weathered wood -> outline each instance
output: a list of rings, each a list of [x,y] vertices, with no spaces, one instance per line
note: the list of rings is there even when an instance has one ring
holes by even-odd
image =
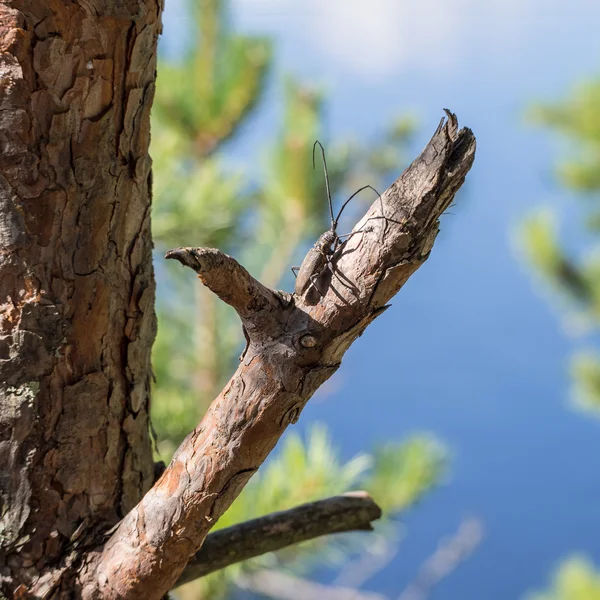
[[[220,515],[226,510],[271,451],[288,425],[296,422],[309,397],[336,371],[347,348],[386,307],[388,302],[429,255],[438,231],[440,214],[450,205],[473,162],[476,142],[470,129],[458,130],[456,118],[449,112],[422,153],[354,228],[357,233],[344,246],[335,261],[335,274],[324,297],[315,306],[307,305],[303,298],[266,289],[231,258],[215,250],[179,249],[170,255],[197,271],[203,282],[240,313],[250,342],[238,369],[195,430],[184,441],[160,479],[121,523],[105,546],[89,556],[82,578],[84,598],[158,599],[174,585]]]
[[[0,586],[7,598],[76,597],[73,581],[81,548],[99,543],[97,533],[120,520],[154,483],[148,409],[150,375],[150,351],[155,332],[154,297],[150,227],[149,113],[154,91],[156,49],[162,0],[10,0],[0,3],[0,457]]]
[[[176,585],[182,585],[233,564],[293,545],[327,535],[358,530],[368,531],[372,530],[371,522],[381,517],[381,510],[370,496],[364,492],[354,492],[305,504],[286,511],[274,513],[223,529],[208,535],[201,549],[187,565]]]

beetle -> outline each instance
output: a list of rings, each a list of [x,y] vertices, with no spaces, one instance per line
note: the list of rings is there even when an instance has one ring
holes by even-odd
[[[328,270],[333,274],[332,258],[340,246],[342,237],[348,238],[352,235],[365,231],[361,230],[340,236],[337,233],[338,222],[345,207],[357,194],[366,189],[371,189],[381,196],[371,185],[364,186],[355,192],[345,201],[336,217],[334,217],[324,148],[318,140],[313,144],[313,169],[315,165],[315,150],[318,144],[321,151],[324,170],[327,196],[329,206],[331,221],[330,229],[324,232],[309,251],[299,267],[292,267],[292,271],[296,277],[295,294],[301,296],[314,288],[322,298],[323,294],[318,285],[318,281],[322,279]]]

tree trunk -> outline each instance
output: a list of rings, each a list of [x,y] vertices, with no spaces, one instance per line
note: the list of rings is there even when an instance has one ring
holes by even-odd
[[[151,163],[148,154],[150,109],[154,90],[156,54],[162,0],[17,0],[1,3],[0,140],[0,455],[3,470],[0,476],[0,582],[8,598],[78,596],[72,580],[83,548],[99,543],[98,534],[121,519],[153,484],[153,468],[149,428],[150,351],[155,332],[154,297],[150,226]]]

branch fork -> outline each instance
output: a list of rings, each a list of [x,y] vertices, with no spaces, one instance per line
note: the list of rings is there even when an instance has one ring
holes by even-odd
[[[123,520],[106,544],[90,556],[82,584],[85,598],[159,599],[178,582],[225,566],[227,561],[212,559],[207,547],[200,549],[212,527],[264,461],[288,425],[295,422],[312,394],[336,371],[347,348],[387,306],[389,301],[428,257],[439,229],[439,217],[452,202],[474,160],[475,139],[469,128],[459,130],[456,118],[449,110],[422,153],[369,210],[353,229],[362,233],[349,237],[335,263],[335,272],[322,298],[315,304],[308,304],[305,298],[266,288],[234,259],[215,249],[181,248],[169,251],[165,256],[193,269],[204,284],[238,312],[250,344],[237,370],[194,431],[189,434],[156,484]],[[356,522],[353,528],[365,529],[375,513]],[[238,538],[241,547],[249,541]]]

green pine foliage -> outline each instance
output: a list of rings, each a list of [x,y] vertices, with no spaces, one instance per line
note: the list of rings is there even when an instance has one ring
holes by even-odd
[[[584,192],[597,192],[600,188],[600,111],[600,80],[593,80],[578,86],[572,92],[564,101],[551,105],[537,105],[530,112],[533,121],[541,125],[550,127],[572,142],[573,151],[569,157],[562,161],[558,168],[558,173],[563,182],[567,187]]]
[[[220,145],[234,134],[258,100],[264,88],[264,80],[270,66],[272,57],[271,41],[265,38],[237,35],[228,26],[225,0],[196,0],[191,7],[197,26],[197,42],[187,57],[178,64],[161,63],[158,84],[161,90],[154,104],[155,115],[189,144],[194,154],[205,157],[216,151]]]
[[[574,378],[576,389],[574,394],[575,406],[589,414],[600,417],[600,356],[598,352],[590,351],[583,351],[576,354],[572,361],[572,371]]]
[[[376,500],[386,515],[395,515],[405,510],[419,500],[425,492],[440,480],[445,470],[446,461],[446,452],[442,445],[431,434],[419,434],[402,443],[389,442],[375,449],[372,458],[372,466],[365,479],[363,485]]]
[[[578,86],[564,101],[555,104],[535,106],[530,112],[532,121],[555,131],[568,142],[568,154],[557,167],[557,175],[566,187],[581,193],[583,218],[587,235],[581,239],[587,241],[586,247],[578,253],[568,250],[560,239],[557,215],[549,208],[538,209],[523,222],[519,232],[520,246],[535,272],[552,292],[552,297],[559,300],[570,324],[580,331],[595,332],[600,326],[600,241],[597,237],[600,224],[598,201],[600,197],[600,80]],[[600,388],[597,375],[600,371],[600,360],[593,350],[587,349],[574,355],[571,366],[574,404],[600,417]]]
[[[600,196],[600,79],[578,86],[564,101],[551,105],[536,106],[530,113],[533,121],[559,133],[568,143],[568,155],[557,167],[557,176],[567,188],[580,192],[583,200],[584,226],[587,231],[587,247],[579,254],[569,251],[559,238],[557,214],[547,208],[538,210],[525,220],[520,229],[520,242],[525,255],[537,275],[546,283],[554,298],[558,299],[579,330],[594,332],[600,327],[600,241],[597,236],[600,229],[600,212],[597,207]],[[600,600],[600,571],[584,557],[574,556],[564,561],[555,575],[550,590],[528,596],[528,600]],[[579,350],[571,360],[574,406],[590,415],[600,417],[600,349]]]
[[[584,557],[574,556],[563,562],[554,577],[549,590],[528,595],[526,600],[600,600],[600,571],[596,569],[592,563]]]

